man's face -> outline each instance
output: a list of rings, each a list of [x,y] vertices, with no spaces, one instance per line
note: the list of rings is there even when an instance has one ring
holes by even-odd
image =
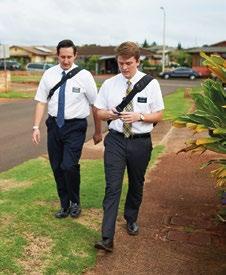
[[[75,56],[74,51],[72,47],[67,47],[69,48],[60,48],[58,56],[58,60],[60,65],[63,70],[67,70],[70,69],[76,58],[76,54]]]
[[[125,78],[130,79],[134,76],[140,63],[140,61],[135,59],[135,57],[129,57],[131,58],[124,57],[119,55],[117,58],[117,61],[119,69],[122,74]]]

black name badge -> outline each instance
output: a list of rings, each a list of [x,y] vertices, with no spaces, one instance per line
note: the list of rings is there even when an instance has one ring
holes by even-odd
[[[140,103],[147,103],[147,98],[145,97],[138,97],[137,101]]]

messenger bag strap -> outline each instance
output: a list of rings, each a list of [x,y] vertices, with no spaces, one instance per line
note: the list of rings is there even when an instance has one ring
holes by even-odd
[[[130,93],[124,98],[120,104],[116,106],[116,110],[119,112],[122,112],[123,110],[134,97],[137,93],[141,92],[153,79],[154,78],[150,75],[148,74],[144,76],[143,76],[134,86]]]
[[[54,93],[62,84],[66,82],[66,80],[70,79],[71,78],[81,71],[81,70],[83,70],[78,67],[77,67],[73,69],[66,74],[55,86],[51,89],[47,98],[49,100],[50,100]]]
[[[144,76],[134,85],[134,86],[130,93],[124,98],[120,104],[116,106],[116,109],[119,113],[123,111],[123,110],[134,97],[137,93],[141,92],[154,78],[150,75],[148,74]],[[108,126],[110,124],[112,120],[108,120],[107,122]]]

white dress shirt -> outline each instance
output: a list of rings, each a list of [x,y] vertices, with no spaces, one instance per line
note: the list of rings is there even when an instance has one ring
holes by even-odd
[[[121,103],[121,102],[126,95],[127,83],[128,79],[126,79],[121,73],[105,81],[101,87],[97,96],[97,98],[94,104],[98,109],[102,109],[109,110]],[[143,90],[135,95],[132,101],[133,105],[134,112],[145,114],[149,114],[155,112],[160,111],[164,109],[164,105],[162,96],[160,86],[157,80],[153,79]],[[154,124],[140,121],[132,123],[132,131],[134,134],[145,133],[149,133],[153,129],[153,125]],[[116,119],[110,123],[109,128],[115,130],[119,132],[123,132],[123,123],[121,119]],[[130,80],[132,83],[132,88],[145,74],[139,71],[137,71],[135,75]]]
[[[97,95],[97,91],[96,84],[93,77],[89,71],[85,70],[81,70],[80,72],[66,82],[65,95],[65,119],[79,118],[83,118],[87,117],[90,113],[90,105],[93,105]],[[59,88],[55,91],[49,102],[48,102],[47,98],[50,90],[61,80],[63,70],[58,63],[58,65],[52,67],[45,71],[42,77],[38,87],[37,92],[34,99],[40,102],[48,103],[48,113],[52,116],[56,117],[58,108],[58,100]],[[74,64],[69,70],[65,71],[66,73],[78,66]]]

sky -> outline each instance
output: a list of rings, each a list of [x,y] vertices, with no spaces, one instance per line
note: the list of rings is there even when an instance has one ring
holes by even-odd
[[[38,45],[55,46],[60,40],[67,39],[73,40],[76,45],[81,46],[85,44],[95,44],[105,46],[111,45],[116,46],[125,41],[132,41],[142,44],[145,38],[150,45],[153,41],[159,45],[163,45],[163,32],[164,12],[160,7],[164,7],[166,32],[165,37],[166,45],[176,47],[180,42],[183,48],[196,47],[201,46],[205,44],[210,45],[221,41],[226,40],[226,0],[191,0],[187,1],[179,0],[40,0],[36,1],[32,0],[0,0],[0,44],[13,45]]]

